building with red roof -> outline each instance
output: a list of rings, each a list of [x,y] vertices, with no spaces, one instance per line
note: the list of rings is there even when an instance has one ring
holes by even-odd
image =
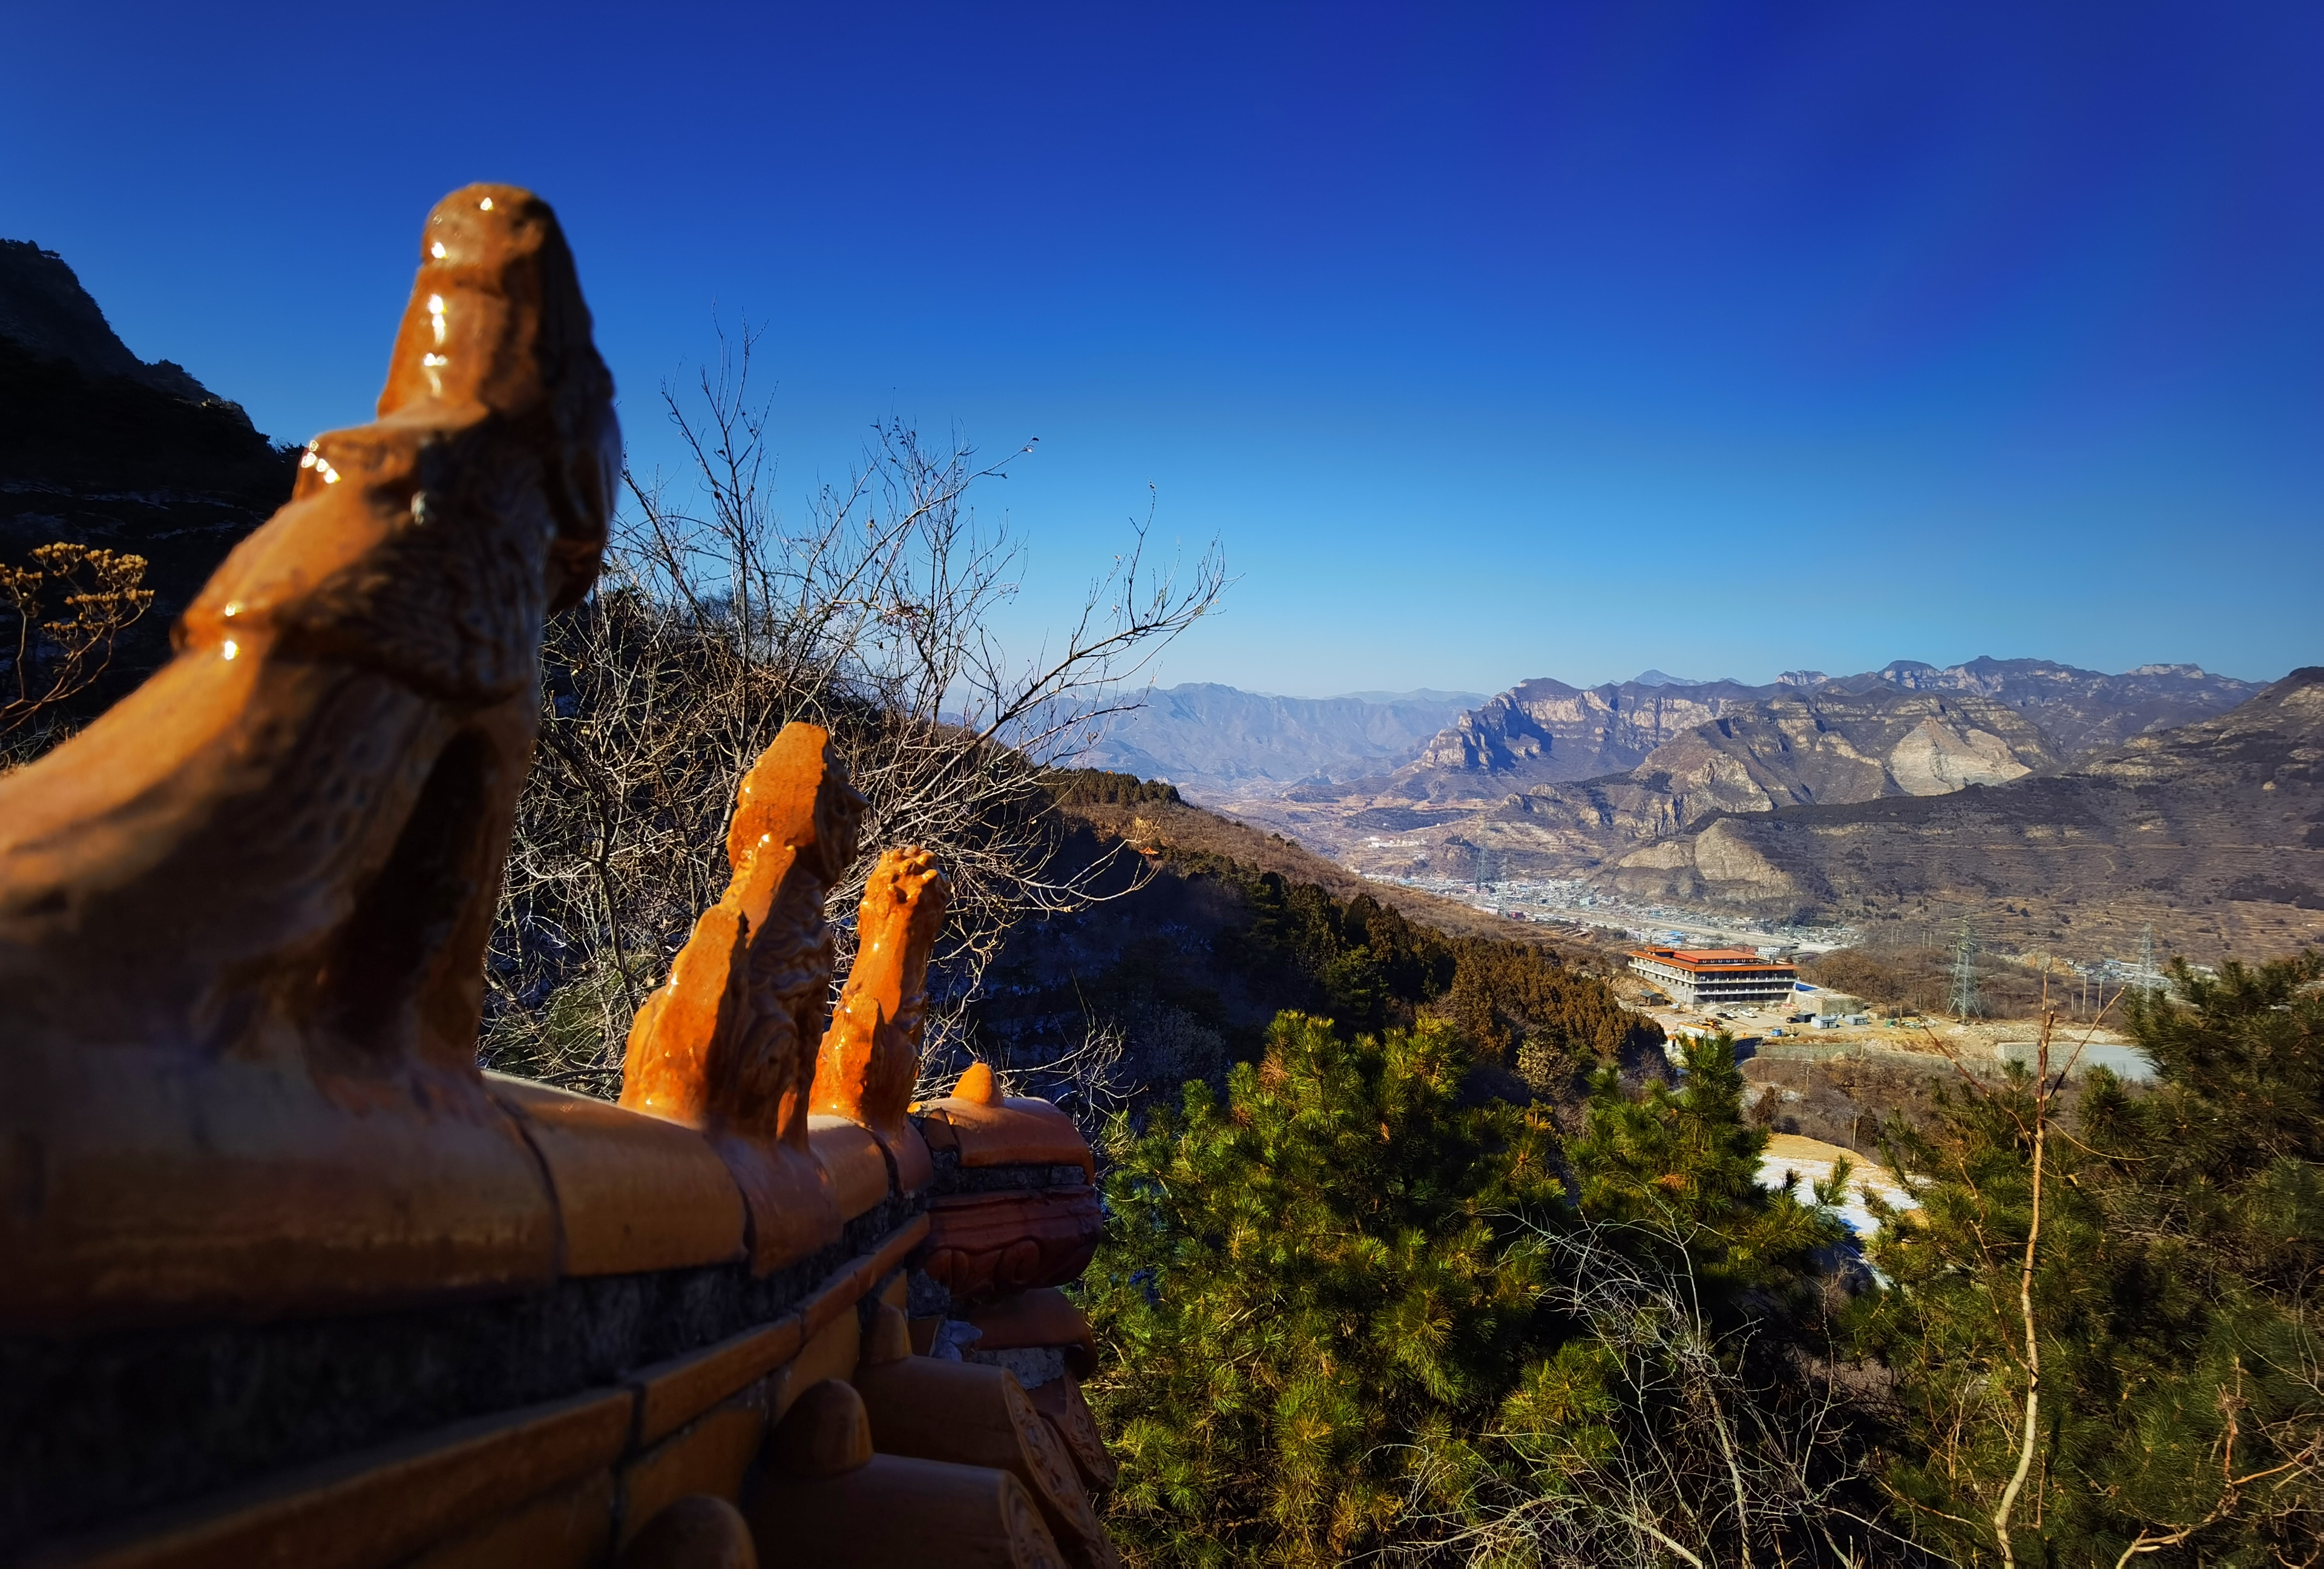
[[[1797,983],[1797,968],[1789,963],[1766,958],[1750,949],[1646,947],[1629,953],[1629,968],[1685,1006],[1704,1009],[1737,1005],[1750,1006],[1788,1001]]]

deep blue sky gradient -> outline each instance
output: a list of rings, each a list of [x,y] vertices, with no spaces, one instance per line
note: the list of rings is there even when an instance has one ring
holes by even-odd
[[[1647,664],[1697,677],[2036,653],[2112,669],[2171,660],[2266,678],[2324,654],[2324,7],[2151,4],[2097,5],[863,6],[8,6],[0,112],[0,233],[62,251],[140,355],[176,359],[283,438],[366,418],[430,201],[476,178],[526,183],[555,202],[574,240],[640,466],[674,462],[655,389],[714,350],[713,315],[758,324],[788,496],[846,468],[871,421],[891,412],[1000,453],[1038,435],[1039,450],[989,496],[1031,548],[1026,595],[1006,628],[1021,645],[1063,614],[1153,492],[1159,529],[1194,548],[1219,535],[1240,583],[1160,673],[1294,694],[1628,677]]]

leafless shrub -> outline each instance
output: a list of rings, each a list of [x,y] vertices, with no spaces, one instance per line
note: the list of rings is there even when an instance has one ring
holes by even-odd
[[[1140,1085],[1129,1070],[1129,1034],[1114,1020],[1091,1017],[1081,1042],[1063,1052],[1021,1063],[1005,1056],[996,1066],[1009,1093],[1045,1097],[1072,1116],[1093,1149],[1102,1149],[1103,1127],[1113,1113],[1130,1102]],[[955,1075],[953,1061],[924,1054],[924,1076],[917,1095],[940,1094]]]
[[[1026,915],[1082,907],[1105,867],[1057,871],[1058,828],[1041,771],[1092,743],[1107,718],[1141,699],[1135,682],[1161,648],[1213,607],[1226,583],[1215,545],[1185,572],[1148,555],[1150,521],[1138,521],[1067,629],[1028,657],[1011,657],[990,631],[995,613],[1016,596],[1023,546],[967,504],[975,485],[1000,481],[1031,446],[986,465],[963,442],[933,448],[900,421],[882,422],[846,484],[822,488],[797,523],[776,508],[764,409],[749,394],[751,335],[725,346],[688,398],[665,388],[665,408],[694,464],[688,486],[632,475],[598,590],[551,626],[545,647],[541,742],[517,820],[489,974],[491,998],[482,1054],[489,1064],[604,1094],[614,1087],[629,1020],[725,880],[724,829],[740,777],[786,722],[824,725],[866,798],[862,858],[832,894],[831,915],[847,946],[864,878],[879,848],[910,842],[936,853],[954,887],[931,985],[931,1061],[950,1059],[961,1012],[1010,925]]]
[[[122,634],[150,608],[155,595],[142,586],[147,561],[141,556],[60,541],[35,548],[26,567],[0,564],[0,767],[12,756],[28,756],[42,749],[68,704],[104,676]]]

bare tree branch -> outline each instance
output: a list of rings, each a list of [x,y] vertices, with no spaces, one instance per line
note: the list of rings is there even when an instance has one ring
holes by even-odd
[[[724,878],[724,830],[738,780],[784,725],[798,719],[825,726],[868,808],[862,860],[832,892],[832,916],[844,946],[877,849],[910,842],[937,854],[954,889],[934,971],[926,1060],[940,1075],[961,1060],[962,1012],[1010,928],[1027,916],[1074,910],[1126,880],[1109,864],[1060,861],[1061,827],[1044,777],[1143,696],[1133,685],[1164,646],[1213,609],[1228,584],[1215,544],[1189,565],[1154,562],[1151,506],[1059,638],[1028,658],[1013,658],[991,629],[1019,592],[1023,546],[969,505],[976,486],[1002,480],[1032,443],[989,464],[960,439],[935,447],[899,420],[880,422],[845,482],[819,487],[797,521],[777,510],[765,409],[749,390],[755,335],[745,328],[683,394],[665,387],[664,408],[694,470],[684,483],[632,473],[597,592],[551,626],[544,651],[542,742],[518,816],[493,957],[484,1057],[495,1066],[610,1093],[629,1020]]]

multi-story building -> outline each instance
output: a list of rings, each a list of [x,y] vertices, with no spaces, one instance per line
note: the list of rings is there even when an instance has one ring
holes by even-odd
[[[1646,947],[1630,951],[1629,968],[1684,1006],[1705,1009],[1738,1005],[1752,1006],[1789,1001],[1797,980],[1796,966],[1786,962],[1764,958],[1751,950],[1734,948],[1690,949],[1673,947]]]

